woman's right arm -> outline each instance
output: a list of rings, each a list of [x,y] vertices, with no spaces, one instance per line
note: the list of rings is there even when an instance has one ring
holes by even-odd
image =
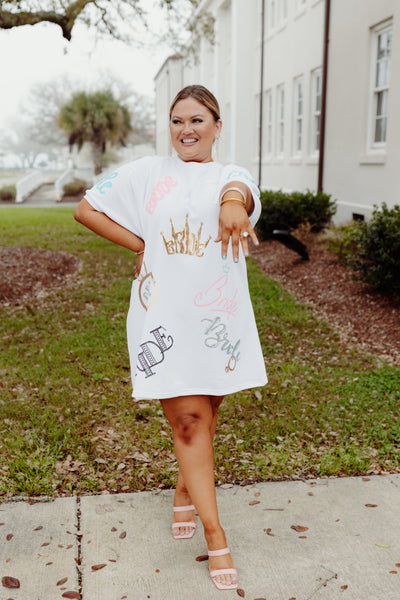
[[[107,215],[94,209],[88,201],[84,198],[75,209],[74,218],[80,223],[97,234],[109,240],[134,252],[138,253],[143,251],[145,247],[144,241],[133,233],[109,218]]]

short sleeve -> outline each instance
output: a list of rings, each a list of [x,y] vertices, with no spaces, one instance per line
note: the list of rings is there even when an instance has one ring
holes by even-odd
[[[253,177],[247,169],[231,164],[224,167],[222,171],[220,183],[220,189],[230,182],[237,181],[241,182],[248,186],[252,194],[254,203],[254,209],[252,213],[249,217],[250,222],[253,228],[255,226],[260,216],[261,212],[260,191]]]
[[[126,164],[112,172],[85,193],[85,198],[94,209],[105,214],[112,220],[143,239],[143,210],[147,177],[150,170],[151,157],[147,157]]]

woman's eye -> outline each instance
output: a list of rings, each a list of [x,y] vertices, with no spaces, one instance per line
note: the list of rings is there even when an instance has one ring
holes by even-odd
[[[180,124],[182,122],[177,119],[173,119],[175,120],[172,120],[172,123],[176,125]]]
[[[194,119],[193,122],[196,123],[202,123],[202,120],[200,119]]]

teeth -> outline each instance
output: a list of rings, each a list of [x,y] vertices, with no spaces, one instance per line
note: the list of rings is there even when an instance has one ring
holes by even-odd
[[[186,144],[184,143],[193,143],[197,141],[195,138],[189,138],[188,139],[184,139],[183,138],[182,143]]]

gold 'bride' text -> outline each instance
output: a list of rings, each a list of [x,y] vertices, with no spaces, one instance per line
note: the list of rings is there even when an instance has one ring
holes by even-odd
[[[201,242],[201,234],[203,223],[201,221],[197,234],[191,233],[189,228],[188,219],[188,215],[186,215],[185,224],[184,228],[179,231],[176,230],[172,219],[170,219],[171,223],[171,229],[172,237],[169,241],[165,237],[164,232],[161,232],[162,237],[168,254],[185,254],[200,257],[204,256],[204,251],[212,236],[210,235],[206,242]]]

